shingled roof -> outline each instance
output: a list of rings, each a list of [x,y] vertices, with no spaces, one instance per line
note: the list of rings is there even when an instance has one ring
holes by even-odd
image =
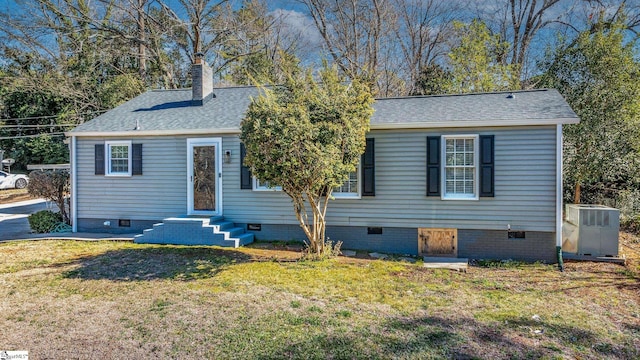
[[[416,128],[429,128],[534,125],[543,125],[577,123],[579,119],[559,93],[551,88],[538,90],[452,95],[405,97],[377,99],[374,105],[375,112],[371,120],[371,129]],[[149,91],[75,128],[67,135],[74,136],[119,136],[222,133],[239,133],[239,125],[252,98],[260,91],[255,87],[214,88],[215,97],[200,107],[191,103],[192,89]]]

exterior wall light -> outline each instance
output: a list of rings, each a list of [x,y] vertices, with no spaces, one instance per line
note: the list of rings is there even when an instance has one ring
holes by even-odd
[[[224,162],[228,164],[231,163],[231,152],[230,150],[226,150],[224,154]]]

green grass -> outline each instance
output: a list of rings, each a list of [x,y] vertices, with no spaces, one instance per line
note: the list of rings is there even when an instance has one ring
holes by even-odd
[[[0,349],[26,349],[35,358],[120,358],[123,353],[129,358],[234,359],[335,359],[526,358],[608,358],[631,359],[640,357],[640,280],[634,269],[608,264],[567,263],[566,273],[559,273],[553,265],[511,263],[489,263],[471,267],[467,274],[443,270],[429,270],[407,262],[340,258],[317,262],[284,262],[282,253],[258,248],[228,249],[223,248],[140,245],[124,242],[37,241],[0,243],[0,282],[3,296],[0,305]]]

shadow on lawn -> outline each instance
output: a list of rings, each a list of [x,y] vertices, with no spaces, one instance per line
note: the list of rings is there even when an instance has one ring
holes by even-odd
[[[439,349],[446,339],[454,340],[447,345],[453,345],[444,355],[458,359],[485,358],[535,358],[559,356],[562,351],[561,347],[569,347],[573,346],[584,349],[591,349],[593,355],[598,357],[606,355],[621,355],[625,358],[623,349],[617,349],[615,345],[588,330],[564,324],[553,324],[545,322],[538,322],[534,320],[522,317],[513,317],[508,319],[503,323],[483,323],[471,318],[462,318],[454,319],[433,316],[409,320],[398,319],[390,321],[390,327],[408,333],[412,331],[418,334],[412,341],[402,340],[411,337],[403,337],[390,343],[390,349],[400,348],[417,349],[427,346],[435,346]]]
[[[227,267],[237,263],[247,262],[251,257],[239,251],[217,249],[208,247],[195,247],[160,247],[113,250],[99,255],[81,258],[74,262],[78,267],[63,274],[65,278],[78,278],[88,280],[96,280],[105,279],[119,281],[141,281],[157,279],[193,280],[212,277]]]
[[[634,349],[624,349],[589,331],[565,325],[556,325],[537,322],[522,318],[515,318],[503,324],[482,323],[472,318],[461,318],[453,319],[436,316],[418,318],[393,318],[387,321],[383,331],[369,332],[369,329],[358,330],[366,333],[351,334],[335,333],[328,335],[324,333],[308,338],[301,342],[294,343],[282,341],[286,346],[274,350],[274,354],[266,354],[262,359],[295,357],[309,349],[319,349],[324,354],[320,357],[331,358],[384,359],[389,358],[438,358],[471,359],[485,358],[500,359],[534,359],[572,354],[571,346],[587,352],[586,357],[597,357],[612,356],[626,359]],[[532,329],[544,329],[542,333],[534,334]]]

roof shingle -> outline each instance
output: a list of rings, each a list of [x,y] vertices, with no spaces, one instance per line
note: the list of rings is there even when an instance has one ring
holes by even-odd
[[[431,96],[424,96],[377,99],[374,105],[375,112],[371,120],[371,128],[415,127],[417,128],[475,126],[482,124],[486,126],[531,125],[559,123],[578,123],[578,118],[560,94],[554,89],[542,89],[525,91]],[[259,90],[255,87],[214,88],[215,97],[200,107],[191,105],[191,89],[149,91],[79,126],[71,131],[70,135],[121,133],[131,131],[132,136],[137,132],[175,132],[216,130],[239,131],[240,123],[252,98],[258,96]],[[139,130],[133,129],[139,124]]]

